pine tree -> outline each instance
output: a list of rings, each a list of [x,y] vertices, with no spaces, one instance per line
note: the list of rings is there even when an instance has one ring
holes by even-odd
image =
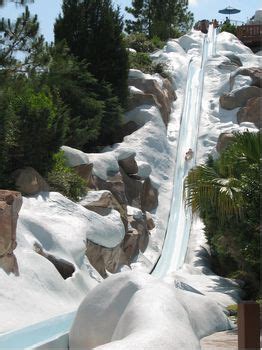
[[[67,108],[69,113],[69,126],[66,139],[65,144],[72,147],[79,148],[85,151],[95,150],[96,146],[107,145],[113,142],[114,136],[122,121],[122,111],[117,97],[113,95],[110,85],[104,82],[98,82],[96,78],[89,72],[86,62],[77,60],[73,55],[69,54],[68,49],[61,43],[50,49],[51,58],[48,70],[40,76],[40,85],[47,84],[54,92],[58,91],[60,97]]]
[[[49,171],[52,165],[53,153],[57,152],[60,147],[64,142],[67,125],[67,111],[56,91],[52,91],[44,84],[38,85],[39,78],[47,68],[50,58],[49,49],[42,36],[39,36],[39,24],[36,16],[32,17],[26,6],[25,12],[14,22],[2,19],[0,23],[0,136],[0,187],[8,186],[13,171],[24,166],[31,166],[44,175]]]
[[[128,56],[124,44],[122,31],[123,29],[123,20],[120,14],[119,8],[115,10],[112,5],[111,0],[64,0],[62,8],[63,12],[56,21],[54,29],[55,35],[55,42],[57,43],[65,39],[71,53],[81,60],[86,60],[89,64],[89,70],[100,82],[104,81],[111,84],[113,91],[118,97],[123,107],[126,103],[127,93],[128,63]]]
[[[193,14],[188,9],[188,0],[168,0],[164,1],[158,0],[132,0],[132,7],[126,7],[126,11],[134,16],[135,20],[126,20],[126,30],[129,34],[140,32],[145,33],[150,38],[157,36],[161,39],[165,40],[171,37],[187,31],[193,25]]]
[[[2,75],[4,70],[5,75],[14,74],[17,72],[22,73],[33,71],[38,69],[47,63],[49,57],[47,47],[43,36],[39,35],[39,24],[36,16],[32,17],[27,6],[24,13],[13,23],[10,19],[6,20],[3,17],[0,23],[0,70]]]

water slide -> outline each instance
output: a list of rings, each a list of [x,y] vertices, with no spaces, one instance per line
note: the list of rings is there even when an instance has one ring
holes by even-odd
[[[192,221],[192,216],[191,209],[185,206],[183,191],[184,181],[190,169],[195,166],[196,160],[198,133],[203,92],[205,68],[205,64],[209,57],[213,56],[215,52],[215,47],[214,43],[216,38],[216,31],[211,24],[207,35],[204,36],[202,48],[202,57],[192,57],[189,64],[187,76],[187,81],[184,99],[184,102],[181,119],[176,160],[176,166],[173,187],[173,192],[169,220],[163,249],[159,260],[151,274],[161,279],[170,272],[178,270],[182,266],[185,259]],[[189,160],[184,159],[189,147],[193,152],[193,157]]]
[[[204,79],[204,70],[205,64],[208,58],[215,54],[215,47],[216,31],[211,24],[208,34],[204,36],[202,48],[202,57],[193,57],[190,61],[188,68],[187,81],[179,135],[176,162],[176,167],[173,190],[173,194],[168,225],[162,253],[152,273],[155,277],[162,278],[170,272],[179,269],[182,265],[184,261],[191,227],[192,217],[191,210],[184,205],[183,190],[183,184],[189,170],[195,165],[196,159],[199,120],[201,112],[201,107]],[[36,349],[38,344],[44,344],[54,339],[54,344],[49,344],[49,348],[65,348],[68,340],[68,333],[74,319],[76,312],[64,314],[16,331],[0,335],[0,349]],[[193,151],[193,159],[185,161],[185,153],[190,147]]]

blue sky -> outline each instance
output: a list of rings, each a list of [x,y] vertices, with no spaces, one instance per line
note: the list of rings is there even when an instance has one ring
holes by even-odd
[[[190,10],[195,14],[195,20],[210,19],[216,18],[220,21],[225,19],[225,15],[218,14],[218,10],[230,6],[240,9],[241,12],[231,17],[234,20],[245,21],[253,15],[257,9],[262,8],[261,0],[189,0],[190,6]],[[40,22],[40,28],[47,41],[53,41],[53,25],[54,21],[61,9],[62,0],[35,0],[34,4],[30,5],[30,10],[32,14],[37,14]],[[5,17],[15,19],[18,14],[22,12],[22,8],[18,7],[13,4],[10,4],[5,7],[0,9],[0,18]],[[124,12],[125,6],[130,6],[132,0],[114,0],[113,2],[121,7],[122,11]]]

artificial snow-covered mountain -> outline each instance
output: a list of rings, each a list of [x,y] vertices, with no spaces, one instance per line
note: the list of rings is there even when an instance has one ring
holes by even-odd
[[[18,277],[0,269],[0,332],[7,332],[61,314],[75,310],[82,303],[70,333],[70,348],[121,349],[131,349],[135,346],[141,350],[150,348],[165,349],[200,348],[199,339],[218,330],[228,329],[230,325],[222,307],[231,304],[239,298],[239,287],[236,282],[214,275],[209,269],[202,223],[195,219],[193,223],[184,265],[177,271],[169,271],[162,281],[148,275],[160,256],[167,226],[171,200],[177,147],[187,74],[187,68],[191,58],[200,56],[204,34],[196,30],[178,39],[169,41],[163,49],[152,55],[154,60],[166,63],[172,79],[172,85],[158,75],[153,76],[134,70],[130,72],[129,82],[133,108],[126,113],[126,124],[128,131],[122,142],[107,148],[100,154],[87,154],[67,147],[63,148],[69,165],[84,170],[91,164],[92,188],[80,203],[75,203],[58,193],[44,192],[23,198],[23,204],[18,219],[15,254],[19,271]],[[261,66],[261,57],[255,55],[232,35],[226,32],[217,35],[215,56],[209,58],[205,67],[203,96],[196,159],[197,163],[203,162],[209,153],[217,154],[217,142],[221,134],[228,134],[236,130],[259,130],[251,120],[238,122],[237,115],[241,108],[247,108],[246,94],[242,93],[242,103],[234,108],[226,109],[221,107],[221,96],[228,94],[233,98],[253,84],[257,76],[253,68]],[[63,277],[61,272],[69,269],[72,273]],[[102,277],[109,276],[116,272],[121,272],[103,281]],[[257,89],[257,97],[261,96],[261,88]]]

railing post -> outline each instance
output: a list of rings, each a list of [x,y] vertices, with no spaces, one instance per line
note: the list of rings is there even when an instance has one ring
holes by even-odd
[[[260,349],[260,327],[259,314],[260,312],[258,303],[250,301],[245,301],[238,304],[238,350],[251,350]]]

